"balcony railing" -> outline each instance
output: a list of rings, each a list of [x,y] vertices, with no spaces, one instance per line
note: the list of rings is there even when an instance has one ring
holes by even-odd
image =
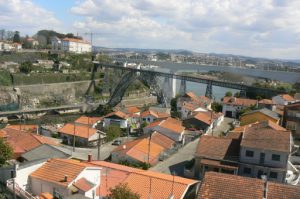
[[[14,183],[13,184],[13,179],[8,179],[10,180],[7,180],[6,186],[10,192],[11,190],[12,194],[15,190],[16,195],[23,199],[38,199],[38,197],[33,196],[33,195],[26,191],[21,188],[16,182]],[[13,185],[15,185],[15,189],[14,190]]]

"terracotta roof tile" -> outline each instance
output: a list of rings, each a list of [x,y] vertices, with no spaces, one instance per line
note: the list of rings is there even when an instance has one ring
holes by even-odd
[[[262,123],[257,123],[245,129],[242,140],[241,145],[241,146],[245,147],[256,148],[266,150],[268,150],[286,152],[290,152],[290,137],[291,133],[289,131],[283,130],[277,130],[271,127],[267,126],[262,126]]]
[[[76,121],[75,119],[75,123],[83,124],[88,125],[92,125],[96,123],[101,120],[101,117],[92,117],[83,116],[79,117]]]
[[[164,148],[156,143],[151,141],[150,144],[150,152],[149,149],[149,138],[141,138],[128,143],[126,143],[116,148],[114,151],[127,156],[131,157],[131,158],[141,162],[147,162],[148,160],[148,155],[149,153],[149,158],[150,164],[155,164],[158,159],[160,154],[164,151]]]
[[[93,128],[87,127],[89,126],[75,125],[75,136],[84,138],[88,138],[97,133],[97,130]],[[59,130],[60,133],[62,133],[70,135],[74,135],[74,124],[72,124],[68,123],[60,129]]]
[[[45,192],[41,194],[40,197],[42,199],[53,199],[54,198],[53,195],[48,192]]]
[[[163,112],[159,112],[151,110],[146,110],[148,111],[145,111],[141,113],[141,117],[146,117],[150,115],[151,115],[157,119],[164,119],[169,117],[171,116],[167,113]]]
[[[14,153],[14,158],[18,158],[22,153],[29,151],[43,144],[55,145],[59,145],[58,144],[50,138],[39,135],[34,134],[32,133],[28,133],[24,131],[21,131],[8,128],[5,128],[0,130],[2,133],[0,135],[5,136],[7,144],[8,142],[10,146],[12,146]]]
[[[38,128],[38,125],[25,125],[22,124],[18,125],[7,125],[6,128],[17,130],[20,130],[29,132],[36,133]]]
[[[72,160],[58,159],[51,159],[46,163],[30,175],[31,178],[35,178],[50,182],[64,186],[68,186],[86,167],[86,165],[77,161]],[[64,179],[66,175],[67,176],[67,180],[65,183]]]
[[[81,39],[71,38],[64,38],[63,41],[74,42],[78,43],[91,44],[89,42]]]
[[[86,192],[93,188],[95,185],[90,182],[85,178],[83,178],[85,177],[81,178],[75,181],[77,182],[73,183],[74,186],[80,190],[84,191],[85,192]]]
[[[175,141],[164,135],[156,131],[154,132],[153,132],[151,137],[151,141],[165,148],[165,149],[169,149],[173,148],[173,147],[175,143]]]
[[[117,111],[110,113],[103,117],[105,118],[109,118],[113,116],[116,116],[122,119],[126,119],[130,117],[125,113],[121,111]]]
[[[126,108],[126,111],[131,114],[139,113],[140,111],[140,109],[134,106],[132,107],[130,107]]]
[[[160,127],[168,129],[172,131],[173,132],[181,134],[184,130],[185,129],[182,125],[182,122],[179,120],[169,117],[168,119],[162,121],[159,125]]]
[[[225,104],[229,104],[242,106],[249,107],[257,104],[257,100],[243,98],[229,97],[224,97],[223,99],[223,103]]]
[[[254,199],[263,198],[263,191],[264,185],[262,180],[234,175],[220,173],[212,172],[206,172],[199,191],[197,199]]]
[[[282,198],[289,199],[299,199],[300,197],[300,187],[298,186],[292,186],[284,184],[275,183],[273,182],[269,182],[268,185],[268,197],[266,198],[277,199],[284,199]]]
[[[107,173],[107,182],[108,184],[107,189],[103,190],[102,185],[100,193],[103,197],[102,192],[107,192],[108,189],[120,183],[127,183],[130,189],[136,192],[141,195],[141,199],[148,199],[149,194],[150,180],[151,178],[151,194],[152,198],[163,199],[169,197],[172,191],[172,184],[174,185],[174,194],[176,198],[182,198],[189,187],[191,185],[198,183],[198,181],[193,180],[175,176],[174,179],[174,184],[173,183],[173,176],[147,170],[147,171],[139,169],[132,168],[125,166],[107,162],[101,161],[95,161],[87,164],[95,166],[95,165],[100,166],[108,171],[103,173]],[[123,175],[119,173],[123,171]],[[113,173],[115,170],[117,173]]]
[[[260,104],[273,105],[273,101],[269,99],[263,99],[258,102]]]
[[[279,95],[286,101],[294,101],[295,99],[291,96],[287,94],[282,94],[284,95]]]
[[[196,154],[194,154],[198,157],[204,157],[209,159],[218,160],[228,160],[237,161],[239,156],[239,141],[235,139],[222,138],[206,135],[205,135],[200,138],[196,151]]]
[[[193,117],[198,120],[203,122],[209,125],[212,123],[211,119],[212,117],[213,121],[219,118],[222,114],[223,113],[216,113],[212,111],[206,111],[204,112],[199,112],[195,113],[192,117]]]

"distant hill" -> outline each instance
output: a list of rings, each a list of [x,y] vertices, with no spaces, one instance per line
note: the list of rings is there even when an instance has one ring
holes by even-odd
[[[71,38],[82,38],[80,37],[75,37],[73,33],[69,33],[65,34],[56,32],[57,31],[49,30],[39,30],[36,34],[35,36],[39,42],[40,45],[47,45],[51,44],[51,38],[57,36],[55,37],[62,38],[68,37]]]

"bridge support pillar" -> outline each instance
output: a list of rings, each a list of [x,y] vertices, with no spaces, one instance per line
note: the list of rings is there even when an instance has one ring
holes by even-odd
[[[181,96],[185,94],[186,92],[186,80],[181,80],[180,86],[179,93]]]
[[[163,90],[164,102],[166,107],[170,106],[170,101],[172,97],[172,84],[171,86],[172,82],[171,81],[173,80],[167,77],[165,77],[164,80],[163,86]]]
[[[208,80],[207,85],[205,96],[211,99],[212,99],[212,83],[213,82],[209,81]]]
[[[246,97],[246,91],[247,90],[244,89],[240,90],[240,97]]]

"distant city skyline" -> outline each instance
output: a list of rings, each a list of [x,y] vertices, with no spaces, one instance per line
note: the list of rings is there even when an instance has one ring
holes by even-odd
[[[249,1],[237,0],[176,0],[169,2],[160,0],[60,0],[14,0],[8,1],[0,0],[0,29],[15,30],[20,31],[22,36],[35,34],[38,30],[46,29],[64,33],[71,32],[89,38],[84,32],[94,32],[99,34],[95,35],[93,45],[116,48],[174,49],[184,49],[204,53],[218,53],[282,59],[300,59],[300,0],[253,0]]]

